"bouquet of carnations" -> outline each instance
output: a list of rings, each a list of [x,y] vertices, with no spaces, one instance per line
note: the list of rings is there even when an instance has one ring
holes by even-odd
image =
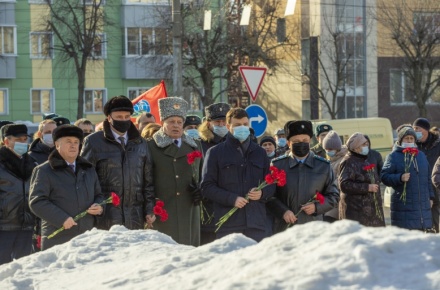
[[[404,173],[409,173],[410,167],[413,162],[414,162],[414,158],[418,155],[419,152],[417,148],[406,148],[402,151],[404,154]],[[404,203],[405,205],[406,201],[406,187],[407,183],[405,180],[404,184],[404,188],[402,194],[400,198]]]
[[[265,187],[271,184],[276,184],[276,185],[281,187],[285,185],[286,183],[286,174],[284,170],[280,170],[276,167],[271,165],[270,169],[270,173],[265,176],[265,181],[264,181],[254,190],[257,191],[261,190]],[[223,216],[222,216],[216,224],[217,227],[215,231],[216,233],[220,228],[238,209],[237,207],[234,207]],[[247,195],[246,197],[247,201],[249,199]]]
[[[375,164],[370,164],[363,167],[363,169],[367,172],[368,176],[369,174],[370,182],[374,184],[376,183],[374,171],[375,171]],[[375,205],[376,216],[383,220],[383,218],[380,209],[378,199],[375,192],[373,194]]]

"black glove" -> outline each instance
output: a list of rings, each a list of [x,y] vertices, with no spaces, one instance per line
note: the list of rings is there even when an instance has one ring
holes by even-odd
[[[192,197],[192,200],[194,205],[198,205],[202,199],[201,190],[199,187],[193,184],[190,184],[189,186]]]

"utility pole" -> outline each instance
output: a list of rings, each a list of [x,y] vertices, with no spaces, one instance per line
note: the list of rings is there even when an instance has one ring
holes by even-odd
[[[173,95],[177,97],[183,97],[182,69],[182,26],[181,5],[180,0],[172,0],[172,12],[173,34]]]

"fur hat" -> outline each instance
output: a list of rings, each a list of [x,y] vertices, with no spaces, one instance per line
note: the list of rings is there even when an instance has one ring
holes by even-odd
[[[406,136],[410,135],[414,137],[415,140],[417,140],[417,136],[414,130],[410,127],[403,127],[397,132],[398,138],[398,144],[401,145],[402,143],[402,139]]]
[[[3,127],[2,128],[2,137],[12,136],[17,137],[28,135],[28,129],[26,125],[22,124],[8,124]]]
[[[341,140],[338,134],[334,131],[330,131],[326,136],[323,141],[322,146],[324,149],[331,150],[341,150],[342,144]]]
[[[71,124],[70,123],[69,119],[66,118],[61,116],[58,116],[51,119],[54,121],[55,121],[56,125],[59,126],[67,124]]]
[[[191,115],[187,116],[185,120],[184,127],[191,125],[195,125],[197,126],[201,124],[201,120],[200,117],[199,117],[195,115]]]
[[[362,146],[367,140],[363,134],[358,132],[352,134],[346,143],[347,146],[350,151],[356,151],[354,150]]]
[[[292,120],[294,121],[289,121],[285,124],[284,129],[286,137],[287,141],[288,140],[293,136],[303,134],[309,135],[311,139],[313,136],[313,126],[311,122],[307,120]]]
[[[276,143],[274,138],[270,136],[266,136],[262,137],[259,144],[260,144],[261,147],[263,144],[264,143],[270,142],[271,143],[276,147]]]
[[[319,137],[320,134],[325,132],[329,132],[329,131],[333,130],[332,126],[327,124],[321,124],[316,127],[316,135],[314,136]]]
[[[105,115],[106,116],[110,115],[112,112],[119,111],[126,111],[131,113],[129,114],[133,114],[134,111],[132,102],[125,96],[119,95],[121,96],[116,96],[110,99],[104,106],[103,111]]]
[[[430,125],[429,121],[425,118],[419,118],[414,121],[413,126],[421,127],[422,128],[426,130],[427,131],[429,131],[431,126]]]
[[[53,130],[52,134],[53,140],[54,142],[63,137],[69,137],[67,136],[79,138],[81,144],[82,142],[84,137],[82,129],[74,125],[69,124],[65,124],[60,126],[59,126]]]
[[[181,119],[185,120],[189,105],[188,104],[185,100],[179,97],[169,97],[165,98],[159,99],[158,103],[159,105],[160,121],[163,121],[168,118],[173,116],[177,116],[183,118]]]
[[[221,119],[225,119],[226,117],[227,112],[230,110],[230,106],[228,104],[224,103],[215,103],[217,104],[212,104],[209,106],[205,108],[205,112],[207,120],[209,121]]]

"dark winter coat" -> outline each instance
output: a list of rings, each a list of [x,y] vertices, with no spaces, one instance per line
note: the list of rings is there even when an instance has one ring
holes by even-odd
[[[341,147],[341,150],[337,151],[335,155],[332,157],[330,157],[330,164],[334,174],[335,179],[335,183],[337,183],[338,178],[340,174],[340,164],[348,151],[347,147],[345,145]],[[338,220],[339,218],[339,206],[336,206],[336,207],[332,209],[324,214],[325,216],[329,216],[333,218]]]
[[[109,123],[106,119],[103,124],[104,130],[91,134],[85,138],[81,154],[85,158],[95,166],[96,170],[104,197],[108,198],[113,191],[122,198],[120,207],[112,207],[107,210],[104,217],[98,219],[98,227],[104,229],[108,229],[113,225],[123,225],[129,229],[143,229],[146,215],[151,214],[155,202],[151,158],[147,149],[146,140],[141,137],[136,127],[132,124],[128,131],[128,141],[124,150],[119,142],[114,139]]]
[[[275,196],[269,201],[268,206],[270,210],[277,218],[274,227],[274,233],[280,232],[286,229],[287,225],[282,216],[289,210],[298,215],[298,221],[294,224],[302,224],[317,220],[322,220],[322,214],[338,206],[339,194],[336,184],[334,175],[329,162],[311,151],[303,163],[297,161],[290,153],[272,161],[273,166],[286,172],[287,184],[283,187],[277,186]],[[308,215],[304,212],[298,213],[303,205],[313,198],[318,191],[326,198],[323,204],[315,203],[317,212],[313,215]]]
[[[214,223],[217,223],[219,219],[235,206],[237,197],[245,197],[252,188],[258,187],[259,184],[264,181],[265,176],[269,171],[269,166],[270,162],[264,149],[254,142],[247,141],[249,145],[247,150],[242,154],[241,148],[241,144],[238,140],[228,133],[225,141],[208,150],[204,161],[202,173],[202,195],[214,202],[214,213],[215,211]],[[266,230],[266,209],[265,204],[269,198],[273,196],[274,192],[274,186],[268,186],[262,189],[262,196],[260,200],[256,201],[250,200],[248,204],[242,208],[237,210],[218,231],[218,233],[227,233],[249,229]]]
[[[409,167],[410,178],[406,184],[406,203],[401,198],[405,183],[401,181],[401,177],[405,172],[405,168],[403,148],[399,146],[395,146],[391,154],[387,156],[381,175],[381,179],[384,184],[393,188],[394,190],[391,197],[391,224],[398,227],[410,229],[430,229],[432,226],[432,218],[430,200],[434,198],[433,188],[431,184],[431,171],[426,157],[424,153],[419,151],[419,153]]]
[[[341,191],[340,216],[342,219],[344,218],[357,221],[364,226],[372,226],[374,227],[385,226],[381,195],[379,190],[378,192],[374,193],[369,192],[369,184],[375,183],[379,185],[380,181],[377,173],[377,169],[374,170],[374,182],[372,181],[368,172],[363,167],[370,164],[367,161],[367,156],[361,155],[352,151],[349,151],[340,164],[340,175],[338,179],[339,187]],[[376,199],[379,213],[377,215],[376,211],[375,197]]]
[[[376,165],[377,171],[380,176],[381,171],[383,167],[383,160],[382,156],[378,151],[371,149],[370,149],[368,154],[367,157],[367,161],[369,164],[373,164]]]
[[[34,225],[34,217],[29,208],[28,203],[30,180],[32,171],[37,164],[33,158],[25,154],[20,158],[11,150],[4,146],[0,148],[0,231],[32,230]]]
[[[432,173],[432,179],[431,179],[434,186],[437,191],[440,191],[440,157],[439,157],[436,162],[433,168]]]
[[[50,147],[42,142],[40,138],[36,138],[31,144],[28,153],[33,159],[35,159],[38,164],[41,164],[47,161],[50,154],[53,151],[54,147]]]
[[[188,162],[187,154],[191,153],[197,150],[201,152],[201,147],[199,142],[185,135],[181,137],[182,142],[180,147],[176,146],[171,138],[164,133],[162,129],[153,135],[147,142],[152,159],[154,178],[154,185],[157,198],[164,202],[169,217],[167,221],[161,222],[158,218],[154,224],[155,229],[170,236],[178,243],[183,244],[196,246],[200,245],[200,208],[198,204],[194,204],[193,199],[193,190],[198,187],[202,162],[202,158],[198,158],[190,165]]]
[[[289,152],[290,150],[288,146],[288,145],[281,147],[277,147],[275,151],[276,152],[276,156],[282,156]]]
[[[431,169],[432,170],[437,160],[440,156],[440,137],[438,134],[431,132],[430,131],[427,139],[424,143],[418,142],[417,143],[419,150],[423,152],[425,154]]]
[[[326,158],[326,152],[324,148],[323,148],[321,143],[318,143],[310,149],[314,154],[319,156],[323,158]]]
[[[54,150],[49,157],[48,161],[36,167],[32,175],[29,202],[32,212],[42,220],[41,232],[42,240],[42,251],[56,245],[64,243],[94,227],[95,216],[87,215],[75,222],[78,224],[67,230],[61,232],[51,239],[47,239],[48,236],[61,227],[69,217],[74,217],[78,214],[86,210],[94,203],[101,203],[104,199],[100,187],[97,175],[91,163],[87,162],[83,157],[77,157],[76,162],[76,174],[69,168],[66,162],[61,156],[57,150]]]
[[[205,156],[208,149],[226,140],[226,135],[225,137],[221,137],[213,133],[209,128],[209,122],[205,122],[198,128],[201,140],[201,144],[204,156]],[[214,205],[212,201],[206,198],[205,197],[202,201],[205,210],[202,211],[204,223],[201,224],[201,231],[203,232],[214,233],[216,227],[213,218],[210,223],[206,222],[211,218],[209,217],[214,215]]]

